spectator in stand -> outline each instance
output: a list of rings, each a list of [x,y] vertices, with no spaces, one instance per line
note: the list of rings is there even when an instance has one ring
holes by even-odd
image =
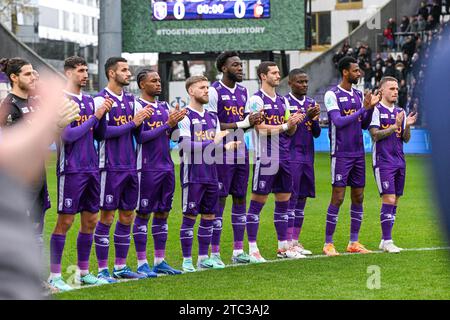
[[[382,69],[385,65],[385,63],[383,59],[382,58],[381,53],[377,53],[376,56],[376,58],[374,62],[375,65],[380,64],[381,66]]]
[[[354,53],[353,48],[349,47],[351,48],[348,48],[346,55],[347,56],[354,57]]]
[[[395,77],[398,81],[400,83],[401,81],[406,79],[405,68],[404,63],[401,61],[400,61],[396,63],[395,68]]]
[[[380,63],[377,63],[375,67],[375,87],[379,87],[380,82],[384,75],[383,71],[382,66]],[[384,60],[383,63],[384,65]]]
[[[372,90],[373,86],[372,83],[375,73],[372,66],[371,66],[370,62],[366,61],[363,67],[364,68],[361,68],[364,73],[364,89]]]
[[[408,36],[405,41],[405,42],[402,47],[402,52],[408,54],[408,56],[412,56],[416,50],[416,44],[413,38],[413,36]]]
[[[423,15],[419,15],[418,17],[417,26],[417,32],[421,32],[425,31],[427,22],[425,21],[427,20],[425,20]]]
[[[450,14],[450,0],[446,0],[445,8],[445,12],[448,14]]]
[[[406,30],[406,32],[409,32],[414,33],[418,31],[418,25],[417,16],[411,16],[409,19],[409,24]]]
[[[398,97],[398,104],[401,108],[405,109],[406,105],[408,89],[405,80],[401,80],[399,88]]]
[[[409,27],[410,22],[408,16],[403,16],[401,21],[400,28],[400,32],[403,33],[407,32],[407,31]],[[403,36],[405,35],[401,35],[399,38],[398,43],[400,47],[403,45],[405,37]]]
[[[442,12],[442,0],[440,1],[438,1],[434,0],[430,11],[430,15],[433,16],[434,20],[436,23],[440,23],[440,20]]]
[[[363,44],[363,45],[360,46],[358,52],[358,59],[360,59],[362,61],[367,62],[365,61],[370,61],[370,56],[368,46]]]
[[[385,45],[388,51],[392,51],[394,47],[394,37],[393,30],[390,24],[388,24],[388,26],[384,29],[383,34],[385,42]]]
[[[431,14],[430,16],[429,14],[427,21],[425,29],[425,31],[432,31],[436,30],[437,26],[438,26],[436,21]],[[429,36],[428,38],[430,38]]]
[[[422,1],[421,4],[420,8],[418,12],[419,17],[421,15],[425,21],[428,17],[429,13],[429,9],[426,3],[426,1]]]
[[[410,22],[408,16],[403,16],[401,21],[400,28],[400,32],[407,32],[407,30],[409,26]]]
[[[384,76],[388,76],[395,77],[396,73],[395,66],[395,62],[392,57],[388,57],[390,58],[386,60],[386,67],[384,71]]]

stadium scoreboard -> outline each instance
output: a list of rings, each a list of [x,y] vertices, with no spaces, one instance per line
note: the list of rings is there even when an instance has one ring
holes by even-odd
[[[305,46],[305,2],[300,0],[174,0],[170,1],[150,0],[127,0],[122,2],[122,26],[123,52],[138,53],[153,52],[157,53],[184,52],[219,52],[228,50],[249,51],[302,50]]]
[[[175,20],[202,20],[225,19],[253,19],[270,18],[270,0],[211,0],[192,0],[168,2],[164,1],[153,1],[152,3],[152,18],[154,21]]]

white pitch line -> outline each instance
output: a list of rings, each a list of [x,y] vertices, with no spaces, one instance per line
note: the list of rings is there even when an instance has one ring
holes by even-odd
[[[286,259],[268,260],[264,263],[260,264],[274,263],[278,263],[286,261],[293,261],[297,260],[304,261],[315,259],[326,258],[336,258],[334,257],[329,257],[323,254],[317,255],[306,256],[306,258],[298,259]],[[406,248],[401,251],[408,252],[434,251],[441,250],[450,250],[450,247],[432,247],[428,248]],[[226,266],[226,268],[242,267],[245,266],[254,265],[256,264],[231,264]],[[340,256],[365,256],[371,254],[341,253]],[[74,291],[77,290],[83,290],[97,287],[99,286],[88,286],[74,287]],[[136,280],[119,280],[118,283],[122,283],[132,281],[138,281]],[[371,252],[375,254],[385,253],[380,250]],[[197,270],[199,272],[210,271],[209,269]],[[168,275],[158,275],[158,278],[162,277],[166,277]]]
[[[303,261],[312,259],[329,258],[333,258],[335,257],[331,257],[324,255],[326,254],[323,254],[319,255],[314,255],[306,256],[305,258],[297,259],[285,259],[267,260],[265,263],[275,263],[287,261],[297,261],[295,260]],[[402,252],[408,252],[429,251],[446,250],[450,250],[450,247],[432,247],[430,248],[415,248],[403,249]],[[369,255],[371,254],[366,254],[348,253],[344,252],[346,253],[340,253],[339,257],[340,256],[364,256]],[[235,267],[246,266],[250,264],[232,264],[230,265],[225,266],[228,267]],[[378,250],[376,251],[372,251],[371,255],[372,254],[376,254],[385,253],[384,251]]]

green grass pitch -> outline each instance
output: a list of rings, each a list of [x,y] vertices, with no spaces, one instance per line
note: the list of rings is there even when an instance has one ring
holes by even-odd
[[[333,258],[324,257],[235,267],[170,277],[127,282],[107,286],[86,288],[54,296],[58,299],[146,299],[154,300],[209,299],[241,300],[298,299],[450,299],[449,249],[434,249],[423,251],[407,251],[397,255],[377,253],[366,255],[345,255]],[[434,248],[447,246],[440,228],[439,219],[434,206],[427,168],[427,158],[420,156],[407,156],[407,178],[404,198],[400,201],[396,223],[393,233],[396,244],[404,248]],[[309,199],[305,211],[305,220],[301,237],[302,243],[316,255],[320,255],[324,240],[325,218],[331,192],[330,179],[330,164],[328,154],[317,154],[315,166],[317,199]],[[365,215],[359,240],[370,249],[378,251],[381,229],[379,221],[380,199],[378,195],[368,155],[367,159],[367,183],[365,195]],[[179,233],[181,218],[181,196],[177,167],[177,187],[174,199],[174,208],[169,219],[169,239],[167,245],[167,260],[172,266],[180,268],[182,260]],[[276,260],[277,241],[273,220],[274,199],[271,195],[261,215],[261,222],[258,237],[258,245],[263,256],[269,260]],[[341,210],[335,236],[337,250],[343,253],[348,241],[350,224],[349,193]],[[56,219],[56,185],[54,156],[48,165],[48,179],[53,208],[47,212],[45,234],[47,247]],[[224,212],[224,225],[221,248],[223,261],[230,264],[232,250],[232,233],[230,212],[231,197]],[[76,263],[76,240],[79,223],[78,217],[73,228],[69,231],[63,258],[63,272]],[[132,242],[128,262],[132,269],[136,267],[135,248]],[[148,251],[149,262],[153,261],[153,240],[149,234]],[[91,256],[91,270],[96,273],[97,265],[93,248]],[[110,247],[110,263],[111,269],[114,255],[114,245]],[[196,236],[193,251],[194,263],[197,255]],[[70,277],[70,273],[64,273],[65,278]]]

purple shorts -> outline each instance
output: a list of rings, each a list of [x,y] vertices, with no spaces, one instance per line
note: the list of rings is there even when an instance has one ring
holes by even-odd
[[[247,193],[248,186],[249,172],[249,166],[248,162],[245,164],[218,164],[217,168],[219,184],[219,197],[226,197],[230,194],[238,198],[245,198]]]
[[[218,194],[218,185],[190,183],[184,186],[182,192],[182,202],[183,214],[195,215],[202,214],[217,214],[218,210],[219,197]]]
[[[137,171],[126,172],[102,171],[101,174],[101,181],[100,186],[101,190],[100,199],[100,209],[107,211],[119,210],[126,211],[131,211],[136,210],[138,198],[138,178]]]
[[[345,187],[349,186],[355,188],[365,188],[365,167],[366,169],[365,157],[345,158],[347,157],[331,157],[331,165],[332,185],[335,187]]]
[[[315,198],[315,182],[314,163],[297,163],[291,162],[291,171],[293,178],[293,182],[292,197],[297,199],[300,198]]]
[[[253,193],[262,195],[266,195],[270,193],[291,193],[293,185],[293,179],[290,168],[290,160],[279,161],[275,164],[272,162],[268,164],[264,164],[261,160],[257,160],[254,166],[252,189]]]
[[[153,212],[157,213],[168,212],[172,209],[172,205],[175,187],[175,177],[173,171],[144,171],[138,173],[139,187],[138,214],[149,214]]]
[[[99,173],[77,173],[61,175],[58,179],[58,214],[74,214],[85,211],[93,213],[97,213],[99,210],[100,196],[100,185]]]
[[[399,196],[403,195],[404,188],[405,184],[406,168],[382,168],[374,167],[374,173],[376,182],[380,195],[387,195],[389,194]]]

